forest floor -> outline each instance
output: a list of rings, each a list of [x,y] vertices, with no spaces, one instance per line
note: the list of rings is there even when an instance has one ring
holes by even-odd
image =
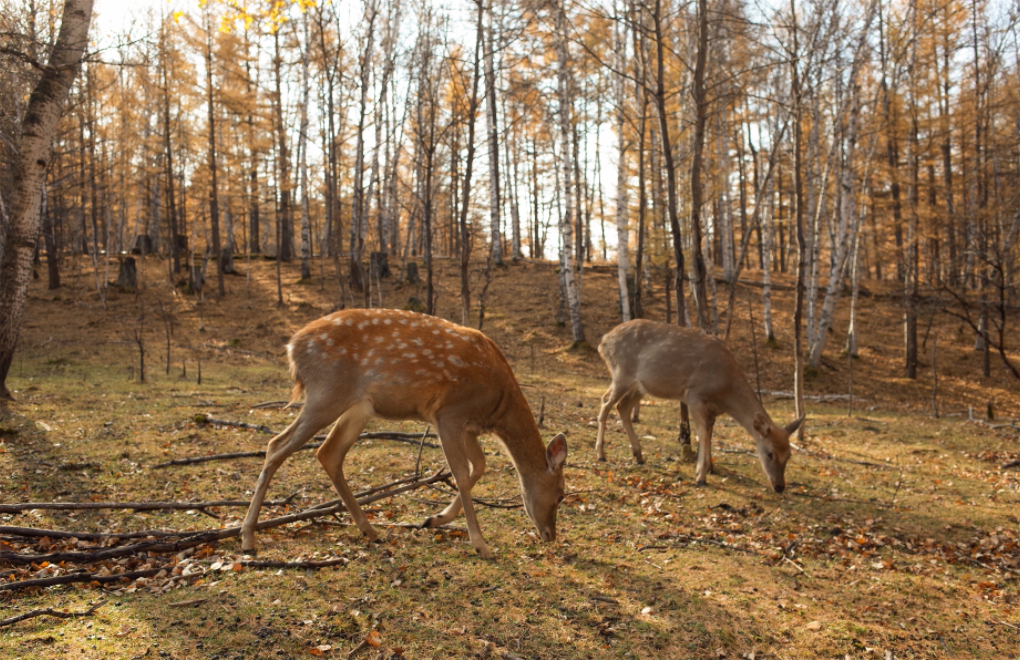
[[[536,415],[542,411],[544,436],[566,432],[570,451],[556,543],[542,544],[521,507],[515,471],[493,440],[484,440],[489,469],[475,490],[481,527],[496,556],[488,562],[474,555],[460,519],[445,531],[410,528],[450,500],[447,486],[419,489],[366,507],[382,538],[371,545],[342,516],[295,523],[258,534],[259,560],[333,560],[333,566],[317,569],[261,568],[246,564],[236,537],[174,553],[144,552],[102,561],[0,561],[0,620],[42,608],[91,614],[75,618],[34,617],[0,628],[0,656],[8,658],[622,658],[1020,658],[1020,477],[1004,465],[1020,457],[1020,389],[993,355],[991,378],[983,378],[971,331],[956,319],[923,313],[920,377],[907,380],[902,371],[902,314],[893,284],[867,281],[858,308],[860,357],[852,362],[843,354],[848,302],[844,297],[820,372],[808,376],[808,436],[789,461],[785,495],[772,493],[744,430],[725,417],[715,427],[715,471],[705,488],[694,488],[693,466],[679,462],[677,403],[647,400],[638,429],[647,464],[636,466],[614,413],[608,438],[609,463],[594,461],[596,415],[609,375],[594,349],[572,348],[569,330],[556,324],[558,297],[554,263],[528,261],[496,270],[488,291],[484,329],[504,350]],[[169,459],[262,449],[270,436],[252,428],[203,424],[201,414],[282,430],[296,412],[257,404],[287,400],[291,388],[283,348],[291,332],[335,308],[340,292],[330,268],[301,284],[296,264],[283,265],[282,305],[277,305],[276,262],[240,259],[219,302],[211,274],[204,301],[169,286],[165,261],[143,259],[138,293],[110,291],[104,310],[91,268],[71,267],[58,291],[33,280],[18,354],[8,382],[18,400],[0,411],[0,503],[61,502],[241,501],[242,505],[171,511],[33,509],[0,515],[0,553],[93,552],[120,544],[116,539],[25,538],[10,527],[96,532],[217,529],[239,524],[262,462],[256,457],[156,468]],[[792,421],[791,282],[780,275],[774,295],[775,342],[761,337],[761,282],[740,284],[730,345],[777,423]],[[348,458],[346,472],[355,492],[413,475],[420,447],[383,440],[363,440]],[[263,508],[262,520],[335,498],[327,476],[308,452],[298,452],[285,463],[271,483],[269,500],[297,493],[290,503]],[[619,321],[615,269],[606,264],[583,272],[584,324],[590,346]],[[459,283],[454,262],[438,259],[438,315],[460,321]],[[98,577],[149,569],[149,577],[12,590],[14,582],[86,571]],[[384,280],[382,306],[404,307],[423,287]],[[665,320],[662,282],[645,296],[646,318]],[[425,432],[422,424],[373,421],[367,431]],[[425,446],[420,457],[423,473],[443,467],[442,451]],[[475,303],[482,288],[479,263],[472,269]],[[145,353],[145,381],[140,383],[139,340]],[[986,422],[989,401],[998,419]],[[173,319],[169,347],[164,322]]]

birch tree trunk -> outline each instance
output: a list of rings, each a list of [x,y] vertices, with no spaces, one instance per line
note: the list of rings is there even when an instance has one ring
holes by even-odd
[[[368,304],[369,288],[366,284],[361,263],[364,249],[365,210],[364,209],[366,198],[364,187],[365,152],[365,141],[364,136],[367,119],[367,106],[369,90],[369,80],[374,42],[374,26],[378,11],[377,2],[373,0],[366,6],[365,37],[364,49],[361,54],[359,68],[360,94],[358,120],[356,132],[356,149],[352,198],[352,212],[350,234],[350,285],[352,290],[364,293],[366,308]]]
[[[494,62],[494,45],[495,31],[492,5],[494,0],[489,0],[486,9],[488,16],[487,35],[484,46],[484,63],[486,87],[485,91],[486,101],[486,123],[489,151],[490,215],[491,258],[496,266],[504,266],[500,220],[500,201],[499,152]]]
[[[816,370],[820,367],[821,359],[827,339],[828,331],[831,326],[843,281],[850,241],[855,226],[856,210],[856,194],[853,164],[857,136],[859,107],[855,99],[852,103],[845,140],[846,144],[846,153],[841,166],[840,184],[841,192],[839,201],[840,207],[840,216],[837,240],[834,249],[834,256],[830,263],[829,278],[813,343],[810,348],[808,364]]]
[[[40,230],[40,210],[42,190],[51,154],[51,144],[70,89],[87,46],[93,6],[93,0],[65,0],[59,32],[48,62],[31,94],[21,127],[22,135],[14,167],[7,230],[0,262],[0,399],[9,400],[13,398],[6,384],[20,332],[32,263]]]
[[[560,218],[560,234],[562,251],[561,274],[566,296],[574,345],[586,342],[581,315],[581,302],[574,270],[573,226],[574,204],[573,166],[571,162],[571,141],[572,133],[571,120],[572,102],[570,90],[569,69],[567,46],[569,36],[565,0],[560,0],[554,7],[557,58],[558,62],[558,88],[560,140],[560,157],[562,161],[564,208]]]
[[[221,251],[221,242],[219,222],[218,175],[217,167],[216,130],[212,67],[213,56],[212,51],[212,31],[209,13],[210,9],[207,3],[205,14],[206,45],[205,60],[207,96],[207,106],[209,141],[209,162],[210,180],[209,203],[212,238],[212,255],[216,262],[217,268],[217,297],[221,299],[225,296],[224,267]]]
[[[304,11],[302,15],[303,46],[301,50],[301,81],[299,107],[298,161],[299,173],[301,220],[301,280],[311,279],[310,264],[312,247],[309,211],[308,172],[307,154],[309,121],[308,110],[310,94],[310,52],[309,11]]]
[[[627,182],[629,174],[627,157],[628,143],[625,131],[626,127],[625,116],[626,95],[625,78],[622,73],[625,69],[626,40],[623,26],[617,21],[615,29],[616,68],[619,73],[615,76],[617,105],[616,122],[618,145],[618,171],[616,191],[617,260],[618,264],[618,282],[622,319],[625,323],[631,319],[631,307],[627,281],[629,269],[629,230]]]

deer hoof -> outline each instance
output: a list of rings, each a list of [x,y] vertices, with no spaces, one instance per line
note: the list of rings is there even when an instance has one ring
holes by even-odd
[[[241,553],[244,555],[253,556],[251,557],[257,556],[257,551],[254,547],[248,549],[242,548]]]
[[[645,461],[641,455],[635,455],[635,463],[638,465],[644,465]]]
[[[607,462],[607,460],[605,456],[600,456],[596,459],[600,462],[604,462],[603,463]]]
[[[696,487],[701,488],[706,487],[707,483],[705,479],[701,479],[696,482]]]

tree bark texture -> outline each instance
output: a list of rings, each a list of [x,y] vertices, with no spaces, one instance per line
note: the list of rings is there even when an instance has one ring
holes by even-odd
[[[20,332],[32,263],[40,231],[40,210],[42,190],[51,154],[51,144],[71,86],[79,68],[87,43],[93,8],[93,0],[65,0],[59,33],[49,60],[31,94],[21,127],[22,135],[14,171],[9,221],[3,253],[0,257],[0,399],[12,399],[6,383]]]

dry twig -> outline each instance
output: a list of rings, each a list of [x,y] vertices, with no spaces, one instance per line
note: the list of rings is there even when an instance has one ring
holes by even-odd
[[[94,562],[123,557],[142,552],[178,552],[184,549],[237,536],[241,534],[241,526],[222,529],[193,532],[183,532],[177,540],[162,539],[103,549],[92,552],[60,552],[41,555],[31,555],[7,552],[0,552],[0,561],[16,564],[27,564],[47,561],[51,563],[68,562]],[[425,479],[406,478],[359,493],[357,502],[362,506],[448,478],[450,474],[442,470]],[[255,529],[262,530],[317,517],[332,515],[345,510],[343,503],[337,500],[317,505],[300,512],[260,522]],[[12,583],[0,586],[0,590],[11,588]]]
[[[63,612],[55,610],[51,608],[38,609],[4,619],[0,621],[0,627],[8,626],[21,621],[41,616],[50,616],[65,619],[89,616],[106,603],[106,600],[101,600],[93,605],[87,610],[80,612]]]

